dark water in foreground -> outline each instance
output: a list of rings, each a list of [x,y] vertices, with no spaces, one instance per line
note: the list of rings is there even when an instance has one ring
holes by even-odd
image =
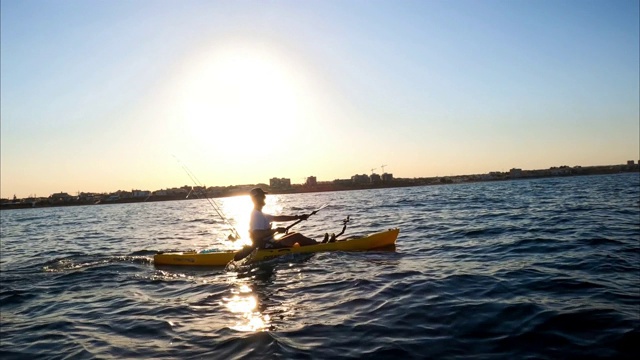
[[[284,358],[469,358],[473,359],[520,358],[632,358],[640,352],[640,177],[636,174],[613,175],[280,196],[270,196],[267,210],[301,214],[329,201],[330,206],[296,228],[317,238],[326,231],[339,231],[341,219],[351,214],[353,225],[347,234],[367,233],[393,227],[401,227],[396,252],[327,253],[276,260],[233,272],[218,268],[155,267],[151,259],[156,250],[241,247],[225,240],[224,225],[213,218],[211,206],[205,201],[190,201],[2,211],[1,233],[0,358]],[[221,205],[244,234],[251,204],[247,198],[220,199]]]

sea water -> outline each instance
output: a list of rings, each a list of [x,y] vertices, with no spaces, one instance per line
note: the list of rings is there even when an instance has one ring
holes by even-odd
[[[10,210],[1,211],[0,357],[4,359],[111,358],[271,358],[294,359],[351,358],[463,358],[467,359],[574,358],[630,358],[640,351],[640,178],[637,173],[623,174],[287,195],[269,195],[265,211],[277,214],[303,214],[329,203],[318,214],[293,228],[319,240],[325,232],[339,232],[347,215],[352,217],[345,236],[371,233],[394,227],[401,228],[396,250],[353,253],[337,252],[282,258],[231,271],[222,268],[162,267],[152,264],[155,251],[239,249],[245,240],[229,241],[229,223],[245,236],[251,204],[247,197],[217,199],[215,204],[202,200]],[[213,215],[216,203],[225,212],[227,222]]]

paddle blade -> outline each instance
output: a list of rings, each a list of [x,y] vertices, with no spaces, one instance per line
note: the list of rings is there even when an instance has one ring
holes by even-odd
[[[325,208],[330,204],[328,203],[326,203],[320,207],[312,212],[312,214],[314,214],[321,210]]]

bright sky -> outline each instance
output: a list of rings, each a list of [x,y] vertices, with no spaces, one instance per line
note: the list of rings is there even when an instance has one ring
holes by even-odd
[[[107,192],[132,189],[151,190],[192,184],[176,158],[189,167],[203,185],[214,186],[267,182],[274,177],[287,177],[300,184],[310,175],[324,181],[382,170],[404,178],[470,174],[560,166],[620,164],[640,159],[640,12],[638,0],[437,0],[175,1],[1,0],[1,197],[47,196],[55,192]]]

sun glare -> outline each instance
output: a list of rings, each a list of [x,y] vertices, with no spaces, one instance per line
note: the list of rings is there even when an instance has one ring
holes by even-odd
[[[261,152],[268,152],[278,143],[277,138],[283,139],[292,133],[298,112],[295,81],[284,63],[276,57],[268,53],[245,48],[233,48],[222,51],[214,51],[198,61],[188,77],[187,85],[183,93],[183,120],[190,130],[193,139],[197,141],[206,148],[212,147],[237,155],[249,154],[259,147]]]
[[[266,331],[270,328],[270,317],[267,313],[263,315],[260,311],[257,296],[253,294],[251,288],[245,284],[240,284],[238,289],[233,290],[234,296],[223,298],[223,303],[231,313],[236,314],[239,318],[236,324],[230,328],[239,331],[247,332]]]

